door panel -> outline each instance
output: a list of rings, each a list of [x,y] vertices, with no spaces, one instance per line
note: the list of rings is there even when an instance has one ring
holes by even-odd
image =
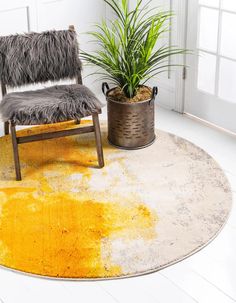
[[[11,0],[7,1],[1,1],[0,6],[0,35],[6,35],[18,33],[27,32],[30,30],[37,30],[37,21],[35,0],[23,0],[19,1],[15,0]]]
[[[16,0],[11,0],[7,1],[1,1],[0,8],[0,34],[1,36],[19,33],[23,33],[32,30],[37,30],[37,18],[35,0],[21,0],[20,2]],[[8,88],[8,92],[19,90],[19,88]],[[0,92],[0,100],[1,98],[1,90]]]
[[[159,94],[157,100],[158,104],[169,109],[176,109],[176,81],[180,74],[182,74],[182,68],[178,69],[179,68],[167,68],[165,72],[158,75],[154,78],[150,80],[148,84],[151,86],[158,86],[159,90]],[[180,4],[181,0],[153,0],[152,6],[159,9],[163,11],[173,10],[176,14],[170,23],[165,25],[171,30],[169,32],[165,33],[159,41],[157,48],[164,45],[166,46],[170,44],[180,46],[179,39],[179,27],[178,8]],[[173,58],[164,62],[169,64],[174,63],[178,64],[180,58]],[[137,0],[130,0],[130,5],[132,9],[135,5]],[[148,3],[150,1],[145,0],[144,3]]]
[[[9,0],[7,1],[1,1],[0,6],[0,35],[6,35],[27,32],[31,30],[33,31],[37,30],[37,23],[36,4],[36,0],[23,0],[19,1],[15,0]]]
[[[236,39],[232,32],[236,26],[236,12],[234,4],[236,1],[222,0],[189,0],[188,10],[187,35],[187,48],[193,50],[194,54],[187,56],[187,64],[189,67],[187,72],[185,102],[185,112],[189,113],[231,131],[236,132]]]
[[[157,100],[158,104],[166,108],[179,112],[183,113],[184,86],[183,79],[183,68],[185,61],[184,56],[174,56],[165,63],[180,65],[179,67],[172,67],[168,69],[163,73],[154,78],[149,82],[150,86],[158,85],[159,89],[159,94]],[[171,21],[167,26],[169,30],[160,41],[159,45],[172,45],[181,48],[185,48],[185,28],[186,24],[185,15],[185,5],[187,0],[153,0],[153,6],[161,10],[171,10],[173,13],[173,17]],[[136,3],[136,0],[130,0],[131,4]],[[143,1],[148,3],[148,0]]]
[[[28,6],[18,8],[14,8],[3,10],[0,9],[0,35],[5,36],[3,35],[8,35],[19,31],[20,32],[27,32],[29,29]],[[9,22],[9,20],[14,20],[14,22]]]

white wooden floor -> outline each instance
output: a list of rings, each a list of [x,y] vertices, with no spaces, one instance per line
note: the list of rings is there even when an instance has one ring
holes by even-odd
[[[180,263],[155,274],[136,278],[112,281],[96,282],[71,282],[47,280],[14,273],[4,269],[0,269],[0,302],[9,303],[39,303],[56,302],[111,303],[115,302],[124,303],[134,302],[139,303],[191,303],[195,302],[204,303],[229,303],[236,302],[236,201],[234,201],[234,207],[227,225],[217,239],[199,253]],[[230,181],[236,198],[236,137],[221,132],[215,129],[206,126],[185,116],[158,108],[157,115],[157,127],[161,129],[181,136],[195,143],[204,149],[215,158],[224,170]]]

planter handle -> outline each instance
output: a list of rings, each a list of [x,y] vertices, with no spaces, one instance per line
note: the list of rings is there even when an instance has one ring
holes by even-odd
[[[105,96],[106,96],[108,90],[110,89],[108,84],[109,83],[105,82],[103,83],[102,84],[102,91]]]
[[[159,90],[158,91],[158,87],[153,87],[152,100],[155,99],[158,94]]]

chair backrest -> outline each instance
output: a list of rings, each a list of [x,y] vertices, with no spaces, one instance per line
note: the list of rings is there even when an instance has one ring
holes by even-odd
[[[69,30],[54,31],[48,31],[40,33],[27,33],[23,35],[15,35],[0,37],[0,79],[3,91],[6,84],[7,85],[13,87],[36,83],[41,83],[49,81],[57,81],[63,79],[69,78],[71,79],[76,78],[79,83],[81,80],[81,71],[82,65],[79,59],[79,48],[77,40],[77,36],[73,26],[70,26]]]

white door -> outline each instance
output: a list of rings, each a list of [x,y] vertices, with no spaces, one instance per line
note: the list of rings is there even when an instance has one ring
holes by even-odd
[[[236,0],[188,0],[188,7],[187,36],[187,48],[194,51],[194,54],[187,56],[187,63],[188,67],[187,72],[185,100],[185,112],[189,113],[200,118],[236,133],[236,37],[235,33],[236,27]]]
[[[157,99],[158,104],[171,110],[175,108],[175,71],[169,69],[162,73],[161,73],[154,78],[149,81],[149,86],[158,86],[159,92]],[[173,0],[152,0],[154,1],[148,5],[151,7],[151,5],[158,10],[167,11],[173,9]],[[171,30],[165,33],[161,38],[157,44],[157,48],[168,45],[172,43],[174,44],[174,40],[175,36],[174,37],[172,29],[170,23],[165,25]],[[170,59],[165,63],[170,63],[173,61]],[[148,3],[150,0],[145,0],[144,3]],[[171,21],[176,23],[176,19]],[[136,0],[133,1],[136,3]]]
[[[159,75],[149,81],[149,86],[158,86],[159,90],[159,94],[157,100],[158,105],[160,105],[171,110],[182,111],[182,103],[179,107],[179,98],[182,102],[182,68],[176,68],[174,67]],[[148,0],[144,0],[143,3],[145,4],[149,3],[149,7],[153,6],[154,10],[168,11],[170,10],[174,12],[174,16],[170,23],[165,26],[170,30],[164,34],[160,40],[158,46],[166,46],[171,44],[175,46],[182,47],[182,36],[184,36],[184,33],[182,21],[182,15],[184,10],[184,6],[185,0],[153,0],[151,4]],[[183,56],[179,56],[170,59],[165,63],[176,64],[183,64]],[[130,0],[130,7],[134,8],[137,2],[136,0]]]

